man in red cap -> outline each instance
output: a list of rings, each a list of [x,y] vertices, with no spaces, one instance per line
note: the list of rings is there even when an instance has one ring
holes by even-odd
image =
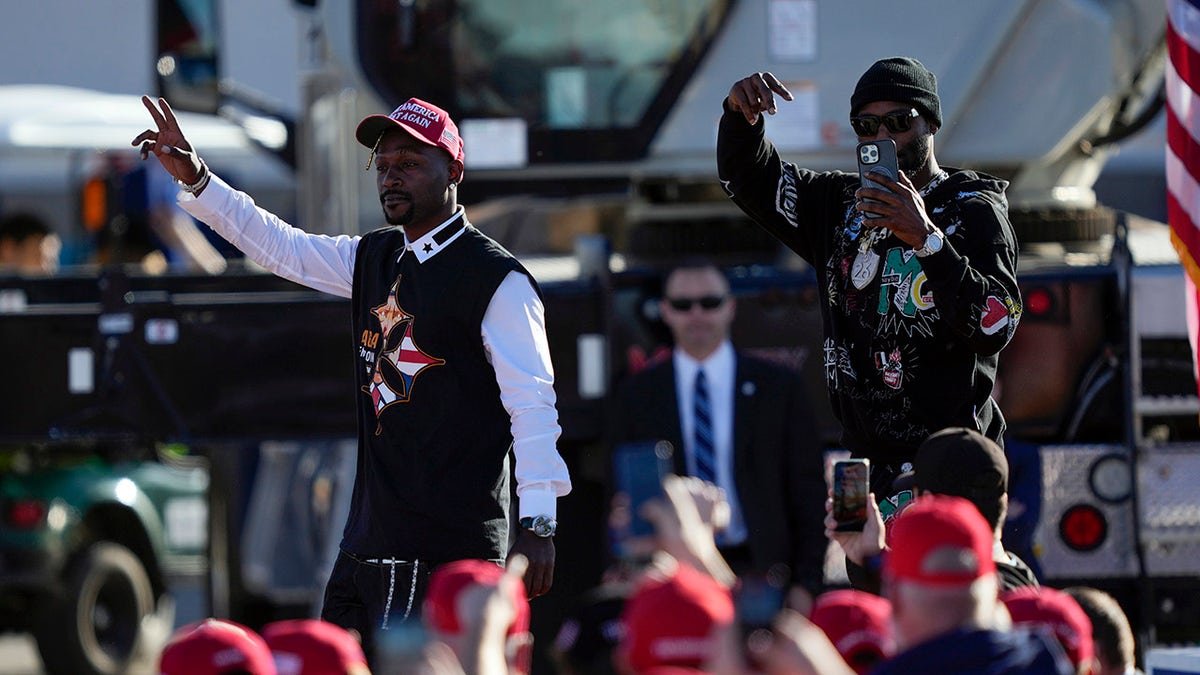
[[[1091,621],[1079,603],[1067,593],[1048,587],[1021,587],[1003,594],[1001,598],[1009,613],[1014,627],[1021,626],[1048,630],[1062,647],[1080,675],[1091,675],[1094,669],[1094,651]]]
[[[331,623],[316,619],[297,619],[272,622],[262,628],[261,635],[272,652],[279,675],[371,675],[362,647],[354,636],[346,630]]]
[[[987,673],[991,675],[1027,673],[1072,675],[1073,669],[1063,653],[1039,634],[1003,631],[997,621],[998,582],[992,553],[994,534],[975,506],[959,496],[929,495],[917,500],[896,519],[883,560],[883,589],[893,608],[895,635],[900,652],[873,672],[877,675],[909,673]]]
[[[262,637],[247,627],[227,620],[208,619],[178,628],[164,647],[160,656],[159,675],[277,675],[272,653]]]
[[[540,291],[529,272],[498,244],[471,226],[455,195],[464,172],[465,152],[457,127],[445,110],[420,99],[409,99],[389,115],[370,115],[359,124],[355,138],[369,149],[386,226],[360,236],[316,236],[290,226],[211,173],[184,136],[166,100],[142,99],[156,126],[133,139],[145,156],[152,152],[181,186],[180,205],[271,272],[315,289],[351,299],[359,453],[351,507],[336,561],[326,588],[322,618],[360,633],[370,655],[375,631],[418,615],[432,568],[449,561],[473,558],[501,563],[517,552],[530,560],[525,578],[531,597],[546,593],[553,581],[557,498],[571,490],[567,469],[555,446],[560,430]],[[514,455],[520,527],[510,552],[510,451]]]
[[[892,626],[892,611],[890,603],[886,599],[876,595],[851,589],[828,591],[817,597],[809,620],[823,631],[846,662],[858,675],[864,675],[869,672],[879,663],[895,654],[896,646]]]
[[[674,567],[668,571],[652,569],[640,583],[628,600],[622,616],[623,633],[614,656],[616,670],[625,675],[658,672],[654,669],[671,667],[701,669],[712,655],[713,644],[710,638],[717,627],[729,624],[734,620],[735,610],[731,592],[707,574],[700,572],[685,563],[670,563]]]
[[[524,586],[506,578],[513,571],[483,560],[461,560],[439,567],[432,575],[423,613],[424,623],[435,638],[449,645],[455,652],[465,667],[474,662],[478,668],[481,649],[502,650],[507,672],[527,674],[531,668],[530,605]],[[499,617],[488,614],[494,608],[485,595],[489,593],[498,593],[503,601],[503,611]],[[506,625],[492,625],[498,622]]]

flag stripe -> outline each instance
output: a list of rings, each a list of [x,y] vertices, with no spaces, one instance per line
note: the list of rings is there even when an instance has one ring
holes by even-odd
[[[1179,202],[1181,211],[1188,216],[1189,222],[1177,222],[1169,220],[1173,228],[1183,237],[1183,229],[1195,229],[1196,223],[1200,223],[1200,178],[1196,174],[1200,166],[1200,146],[1185,133],[1178,122],[1168,116],[1167,126],[1168,146],[1165,169],[1168,189],[1168,194]]]
[[[1197,259],[1200,254],[1200,196],[1200,145],[1191,131],[1200,127],[1200,123],[1192,118],[1194,112],[1200,112],[1195,92],[1180,74],[1176,64],[1189,62],[1196,54],[1184,40],[1182,35],[1169,26],[1167,37],[1171,58],[1167,66],[1166,79],[1168,96],[1166,168],[1168,191],[1168,219],[1172,232],[1172,240],[1186,269],[1194,282],[1200,282],[1200,266]],[[1173,19],[1182,15],[1189,15],[1183,23],[1200,29],[1200,14],[1190,5],[1179,7],[1179,0],[1174,0],[1171,6]],[[1200,62],[1194,71],[1200,76]]]
[[[1200,90],[1200,0],[1166,0],[1168,13],[1166,36],[1168,58],[1165,69],[1165,85],[1167,97],[1167,130],[1165,168],[1167,180],[1167,212],[1171,238],[1185,272],[1186,289],[1184,298],[1188,332],[1193,354],[1193,375],[1197,373],[1197,343],[1199,295],[1196,290],[1200,285],[1200,153],[1200,102],[1196,93]]]
[[[1200,44],[1192,40],[1200,40],[1200,36],[1195,31],[1200,29],[1200,13],[1194,7],[1187,5],[1179,11],[1171,11],[1170,21],[1166,23],[1166,51],[1180,76],[1193,90],[1200,89],[1195,79],[1200,77]],[[1172,7],[1180,6],[1182,2],[1172,2]]]

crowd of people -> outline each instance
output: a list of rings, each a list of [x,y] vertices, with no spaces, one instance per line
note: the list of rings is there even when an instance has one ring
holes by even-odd
[[[666,273],[659,311],[672,334],[674,352],[621,385],[612,444],[648,442],[672,448],[673,471],[661,479],[662,494],[631,513],[653,524],[651,544],[620,564],[546,647],[562,672],[673,673],[1126,673],[1133,667],[1129,626],[1114,600],[1094,589],[1057,590],[1042,586],[1030,566],[1003,546],[1009,475],[1003,415],[992,394],[999,354],[1018,327],[1022,301],[1016,283],[1016,245],[1000,178],[938,164],[933,141],[943,122],[936,77],[914,58],[878,60],[860,77],[850,101],[850,123],[860,142],[895,143],[899,176],[810,171],[784,161],[765,135],[763,120],[790,91],[770,73],[756,73],[733,83],[718,131],[718,174],[732,201],[815,269],[825,332],[823,372],[846,453],[870,463],[862,529],[846,530],[834,515],[824,459],[798,377],[735,348],[729,336],[736,304],[718,267],[699,260]],[[544,310],[536,281],[516,258],[471,225],[456,198],[467,152],[453,119],[437,105],[415,98],[360,123],[355,138],[368,150],[386,226],[359,237],[304,233],[264,210],[212,172],[190,145],[166,100],[143,99],[154,125],[134,139],[144,158],[153,155],[181,187],[180,205],[263,267],[283,277],[352,300],[359,454],[350,512],[319,620],[263,627],[262,636],[217,619],[182,628],[162,653],[163,674],[359,672],[522,673],[531,669],[530,600],[551,590],[556,564],[557,500],[571,491],[571,479],[556,446],[559,432]],[[824,574],[830,559],[846,561],[844,584]]]
[[[607,621],[581,622],[578,616],[568,618],[550,649],[561,673],[733,673],[813,673],[822,675],[928,673],[1110,675],[1134,673],[1134,644],[1129,622],[1113,597],[1095,588],[1078,587],[1057,591],[1027,577],[1022,585],[1007,584],[1000,570],[1005,558],[992,525],[974,502],[962,497],[925,490],[885,526],[877,510],[861,536],[879,544],[878,572],[882,593],[841,586],[820,591],[808,612],[776,605],[762,624],[762,612],[744,599],[753,589],[752,578],[735,574],[720,553],[719,533],[728,520],[728,505],[722,490],[699,478],[670,475],[664,480],[662,497],[644,508],[655,529],[655,549],[606,612]],[[366,673],[529,673],[531,665],[530,602],[523,579],[528,561],[519,555],[505,567],[485,560],[463,560],[440,566],[432,574],[417,626],[407,624],[382,636],[369,662],[355,632],[318,619],[276,621],[256,631],[230,621],[211,619],[179,628],[163,650],[159,670],[164,675],[359,675]],[[952,444],[968,452],[989,440],[952,428],[924,447]],[[831,541],[847,541],[844,533],[828,531]]]

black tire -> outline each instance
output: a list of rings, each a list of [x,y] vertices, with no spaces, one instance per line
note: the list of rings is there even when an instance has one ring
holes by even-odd
[[[66,574],[64,592],[54,598],[43,608],[35,625],[35,637],[46,671],[52,675],[116,675],[126,672],[141,640],[143,621],[153,610],[153,592],[148,575],[141,561],[127,548],[111,542],[101,542],[92,545],[75,560]]]

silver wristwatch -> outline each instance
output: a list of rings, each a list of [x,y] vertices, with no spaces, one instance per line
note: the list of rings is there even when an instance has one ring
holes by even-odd
[[[556,519],[548,515],[543,514],[535,517],[525,517],[520,519],[519,523],[521,527],[530,531],[535,535],[542,538],[548,538],[554,536],[557,526]]]
[[[944,245],[945,237],[941,230],[935,226],[932,231],[928,233],[923,246],[915,251],[916,257],[925,257],[941,251]]]

